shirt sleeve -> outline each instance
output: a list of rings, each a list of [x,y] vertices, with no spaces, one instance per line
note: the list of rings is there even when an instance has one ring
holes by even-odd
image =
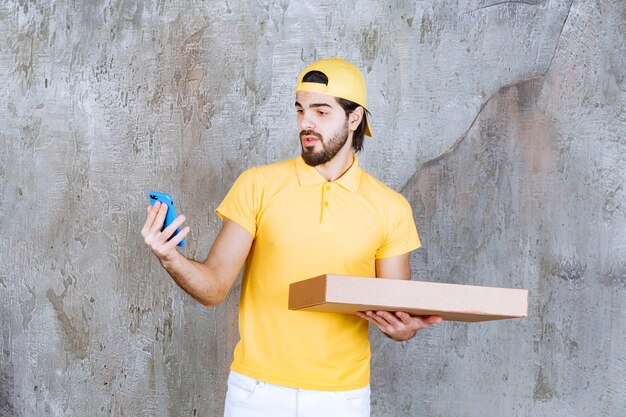
[[[254,168],[243,172],[235,182],[221,203],[214,212],[223,220],[225,217],[238,224],[246,230],[254,237],[257,229],[257,215],[259,211],[260,203],[260,193],[258,181]]]
[[[382,244],[376,253],[376,259],[382,259],[401,255],[412,251],[420,247],[421,243],[418,234],[413,217],[411,207],[407,200],[402,196],[398,194],[398,198],[393,208],[389,210],[389,214],[386,220],[386,225],[385,236]]]

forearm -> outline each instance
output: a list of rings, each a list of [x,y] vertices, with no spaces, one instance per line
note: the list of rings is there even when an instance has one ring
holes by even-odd
[[[163,225],[168,207],[157,203],[152,207],[148,205],[146,221],[141,232],[145,242],[152,250],[162,265],[180,287],[198,301],[206,306],[215,306],[224,300],[233,285],[242,266],[248,254],[253,241],[253,236],[244,228],[226,218],[206,260],[202,263],[188,259],[179,253],[176,247],[189,232],[189,227],[185,226],[177,235],[173,236],[176,229],[181,226],[185,219],[182,215],[177,217],[169,226],[163,229]]]
[[[228,294],[229,288],[224,287],[223,282],[211,268],[204,264],[187,258],[180,254],[169,261],[161,261],[161,264],[178,285],[186,292],[199,302],[208,307],[217,305],[223,301]]]

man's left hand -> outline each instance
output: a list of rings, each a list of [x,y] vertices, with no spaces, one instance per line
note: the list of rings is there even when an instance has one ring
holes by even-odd
[[[404,312],[395,312],[395,313],[384,311],[368,311],[364,312],[357,312],[358,316],[367,320],[378,328],[389,337],[397,341],[403,341],[412,338],[418,331],[428,327],[433,324],[440,323],[443,319],[439,316],[412,316]]]

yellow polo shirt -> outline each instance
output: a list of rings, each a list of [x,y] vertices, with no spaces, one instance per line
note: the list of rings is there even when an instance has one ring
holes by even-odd
[[[254,167],[242,173],[216,211],[221,218],[226,217],[242,226],[255,237],[244,268],[239,315],[240,340],[235,349],[231,370],[269,383],[304,389],[327,390],[345,390],[361,388],[369,384],[370,364],[370,349],[367,336],[368,322],[356,316],[330,313],[320,313],[288,310],[288,291],[290,283],[328,273],[369,277],[375,277],[375,259],[397,256],[417,249],[420,245],[410,206],[404,197],[360,169],[356,155],[354,163],[344,175],[335,181],[327,182],[314,168],[307,165],[301,157],[269,165]]]

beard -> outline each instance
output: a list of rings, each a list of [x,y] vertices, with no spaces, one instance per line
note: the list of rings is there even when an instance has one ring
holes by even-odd
[[[304,136],[314,136],[318,138],[319,142],[322,146],[322,149],[317,152],[313,146],[304,147],[301,140],[302,153],[301,155],[306,164],[313,167],[326,163],[333,159],[346,143],[349,136],[347,120],[343,128],[335,132],[328,142],[326,143],[320,134],[311,130],[304,130],[300,132],[300,139]]]

